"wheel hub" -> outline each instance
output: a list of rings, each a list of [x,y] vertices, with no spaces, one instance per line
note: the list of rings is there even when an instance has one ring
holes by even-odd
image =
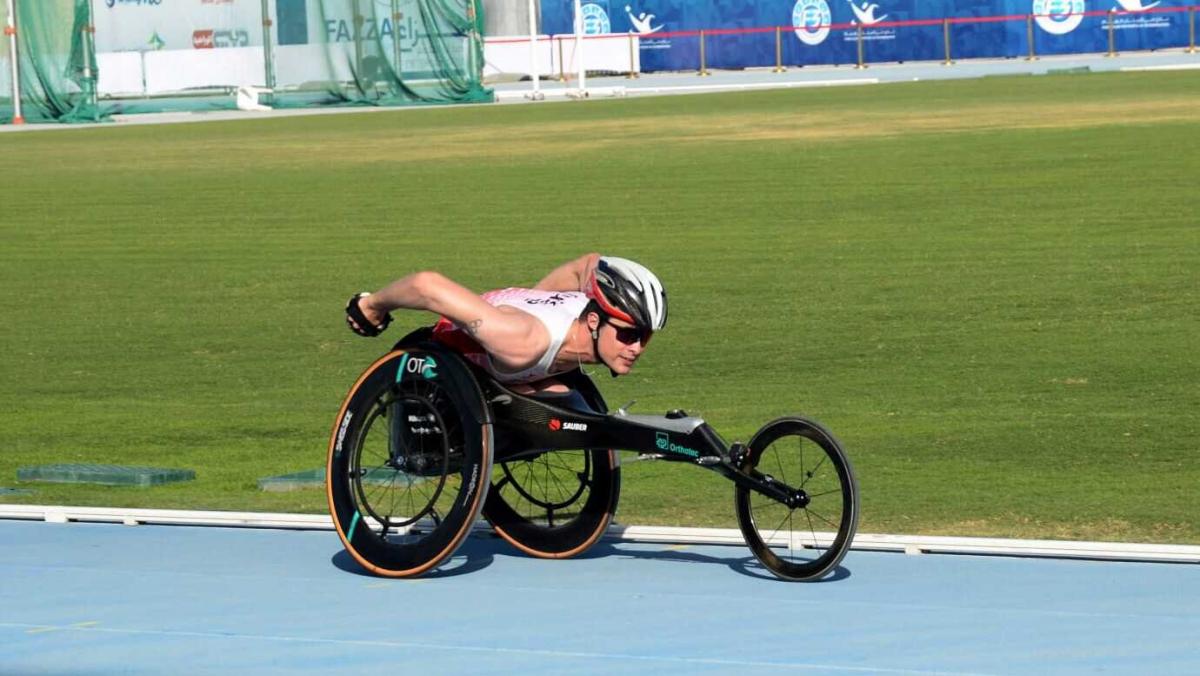
[[[811,497],[803,490],[798,490],[790,496],[787,505],[793,509],[798,508],[802,509],[807,507],[811,502]]]

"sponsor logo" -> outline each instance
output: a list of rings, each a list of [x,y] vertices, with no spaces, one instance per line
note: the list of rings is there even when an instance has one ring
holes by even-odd
[[[544,305],[557,306],[563,304],[568,300],[560,294],[556,293],[552,295],[544,298],[527,298],[524,302],[531,305]]]
[[[391,18],[384,18],[380,20],[366,19],[357,33],[365,40],[400,41],[400,52],[409,52],[416,48],[416,43],[419,37],[412,17],[408,16],[393,22]],[[354,42],[356,33],[353,27],[353,23],[344,19],[325,19],[325,41],[330,42]]]
[[[1158,0],[1148,5],[1142,5],[1141,0],[1116,0],[1120,8],[1128,12],[1144,12],[1161,3]]]
[[[125,6],[129,5],[136,6],[141,6],[154,7],[162,4],[162,0],[105,0],[106,7],[111,9],[118,5]]]
[[[854,13],[857,18],[858,22],[865,26],[870,26],[879,23],[887,18],[886,14],[879,17],[875,17],[875,10],[880,6],[877,4],[868,4],[867,0],[863,0],[861,7],[853,2],[853,0],[848,0]]]
[[[1055,35],[1064,35],[1073,31],[1082,23],[1086,9],[1084,0],[1033,0],[1031,12],[1035,15],[1037,24],[1043,31]]]
[[[593,35],[607,33],[611,33],[611,23],[607,13],[600,5],[593,3],[582,4],[581,10],[582,32],[586,35]]]
[[[552,418],[548,424],[549,429],[553,431],[565,430],[570,431],[587,431],[587,424],[574,422],[564,422],[556,418]]]
[[[1112,17],[1113,28],[1117,30],[1138,29],[1158,29],[1171,27],[1171,14],[1154,13],[1146,16],[1131,16],[1127,15]],[[1118,4],[1113,9],[1136,15],[1147,11],[1160,4],[1158,1],[1143,5],[1141,0],[1116,0]]]
[[[875,15],[880,6],[875,3],[871,3],[867,0],[857,3],[853,0],[848,0],[856,19],[851,21],[851,25],[856,25],[862,28],[862,39],[866,41],[896,40],[896,29],[886,28],[870,28],[886,20],[889,14]],[[857,31],[843,31],[843,42],[855,42],[859,39]]]
[[[680,445],[671,442],[668,435],[663,432],[656,432],[656,446],[658,449],[680,454],[695,458],[699,457],[699,452],[693,449]]]
[[[635,16],[630,5],[626,5],[625,10],[634,29],[640,35],[649,35],[660,31],[665,26],[661,24],[656,27],[652,27],[652,23],[656,15],[641,12]]]
[[[192,35],[192,47],[198,49],[210,49],[214,47],[214,30],[195,30]]]
[[[347,410],[339,428],[335,446],[335,451],[339,456],[342,451],[345,437],[351,420],[353,415],[353,411]]]
[[[397,372],[396,380],[399,381],[404,378],[406,374],[419,375],[426,379],[435,379],[438,375],[436,369],[438,365],[432,356],[420,357],[414,357],[410,354],[405,353]]]
[[[165,47],[166,43],[155,31],[146,44],[156,51],[161,50]]]
[[[795,4],[792,11],[792,24],[795,29],[795,34],[800,41],[811,46],[820,45],[828,37],[832,21],[831,10],[826,0],[798,0]]]
[[[432,413],[424,416],[410,414],[405,417],[409,425],[409,430],[412,434],[420,436],[435,434],[440,434],[441,430],[436,425],[436,418]]]
[[[477,464],[472,466],[472,472],[467,489],[464,495],[464,499],[469,499],[474,492],[478,479],[479,471],[479,467]]]
[[[222,30],[220,31],[214,31],[213,36],[214,46],[219,48],[228,47],[244,47],[249,46],[250,41],[248,32],[244,30]]]

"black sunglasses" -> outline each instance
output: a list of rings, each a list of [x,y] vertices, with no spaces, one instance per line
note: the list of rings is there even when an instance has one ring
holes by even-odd
[[[622,327],[609,323],[615,330],[616,339],[623,344],[630,345],[639,342],[644,346],[648,343],[652,335],[652,331],[639,329],[635,327]]]

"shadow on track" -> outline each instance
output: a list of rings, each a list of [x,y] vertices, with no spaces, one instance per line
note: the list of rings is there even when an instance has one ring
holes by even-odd
[[[601,542],[574,559],[585,560],[614,557],[696,564],[720,565],[744,576],[774,581],[782,581],[761,565],[753,556],[747,555],[740,548],[705,546],[707,550],[729,551],[732,556],[720,556],[667,544],[655,549],[646,549],[622,543]],[[467,539],[455,554],[438,568],[421,576],[427,579],[448,578],[475,572],[490,566],[497,556],[529,558],[498,537],[490,535],[473,535]],[[331,563],[342,571],[367,577],[377,577],[368,572],[344,550],[340,550],[331,557]],[[812,583],[836,582],[849,578],[852,573],[840,565],[832,574]],[[553,565],[553,561],[545,561],[546,565]]]

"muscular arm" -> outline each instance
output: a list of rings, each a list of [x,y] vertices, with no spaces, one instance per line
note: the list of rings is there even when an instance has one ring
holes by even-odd
[[[387,312],[397,309],[427,310],[443,316],[470,333],[501,366],[512,369],[528,367],[545,351],[549,343],[549,336],[544,326],[531,315],[509,307],[494,307],[470,290],[437,272],[423,271],[399,279],[363,299],[359,304],[369,320],[375,321]]]
[[[585,283],[600,257],[599,253],[589,253],[561,265],[540,280],[534,288],[549,291],[568,291],[572,292],[585,291]]]

